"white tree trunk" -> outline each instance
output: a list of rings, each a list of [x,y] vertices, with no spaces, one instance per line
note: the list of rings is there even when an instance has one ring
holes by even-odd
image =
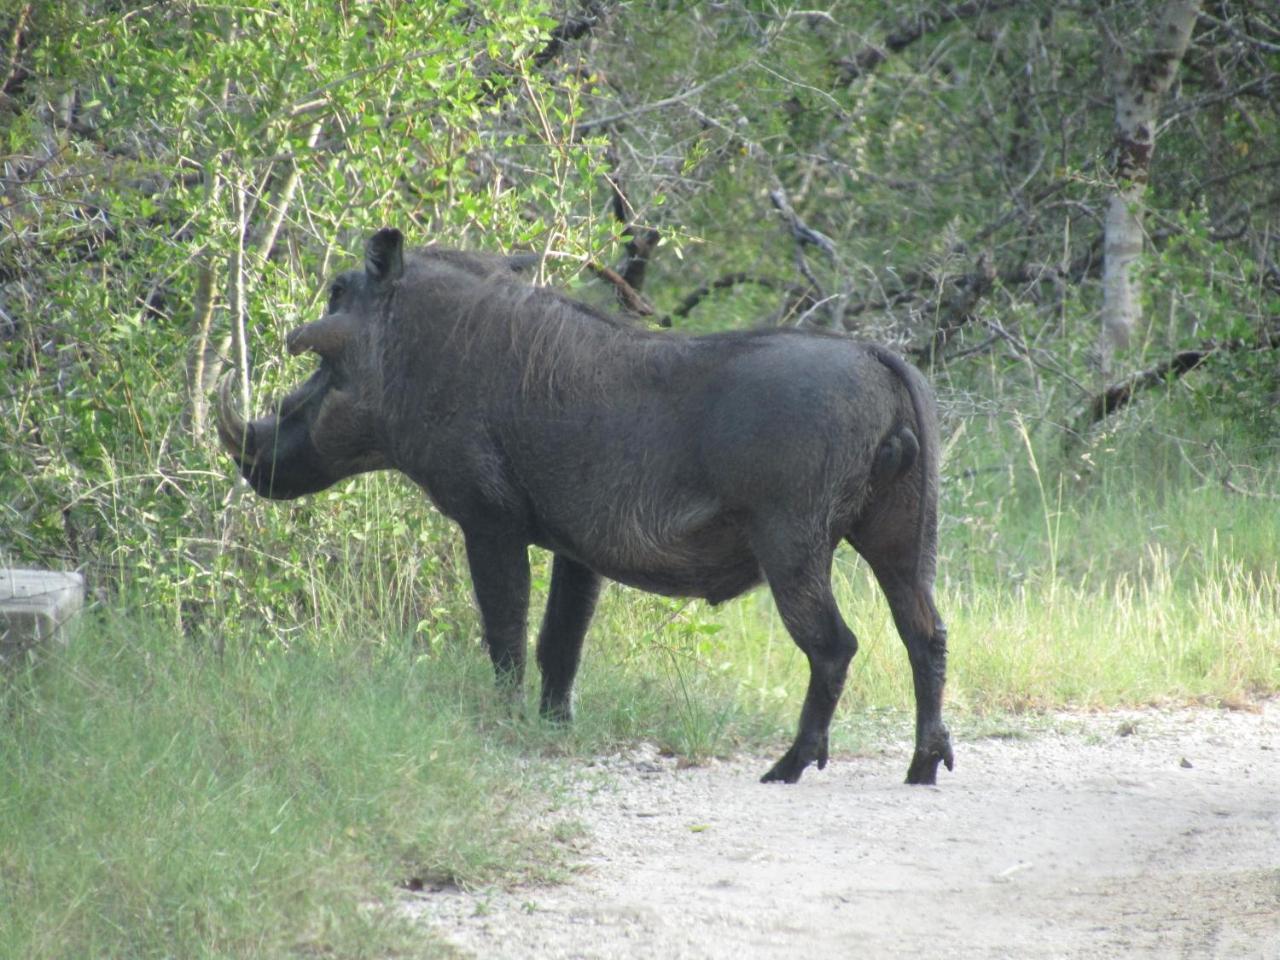
[[[1143,249],[1143,202],[1154,144],[1155,127],[1161,100],[1170,88],[1189,42],[1202,0],[1166,0],[1147,49],[1138,51],[1120,49],[1115,36],[1107,35],[1113,53],[1112,80],[1115,91],[1116,127],[1114,147],[1114,191],[1110,197],[1105,223],[1102,325],[1099,347],[1100,364],[1104,377],[1110,373],[1114,352],[1128,345],[1141,314],[1141,278],[1136,266]]]

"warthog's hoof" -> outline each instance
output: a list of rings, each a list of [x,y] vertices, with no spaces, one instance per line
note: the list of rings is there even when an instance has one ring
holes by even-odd
[[[938,764],[943,762],[949,771],[954,769],[954,759],[949,734],[945,727],[941,727],[929,737],[925,746],[916,749],[906,777],[906,784],[931,785],[936,784],[936,775]]]
[[[780,782],[791,784],[798,782],[805,768],[811,763],[815,762],[820,770],[825,768],[828,758],[828,740],[824,735],[818,745],[802,745],[798,740],[783,756],[761,779],[762,783]]]
[[[539,713],[543,720],[559,726],[569,726],[573,719],[573,713],[571,703],[567,700],[548,701],[544,700],[540,705]]]

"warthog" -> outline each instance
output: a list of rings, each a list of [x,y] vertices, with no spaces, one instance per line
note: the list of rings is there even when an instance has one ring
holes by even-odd
[[[913,668],[918,724],[908,783],[935,783],[938,762],[954,763],[948,732],[941,719],[947,637],[932,597],[936,555],[938,433],[932,395],[922,375],[886,349],[827,334],[782,330],[686,337],[639,329],[516,277],[499,258],[430,248],[406,254],[400,231],[383,228],[367,242],[364,267],[334,279],[325,316],[290,333],[288,351],[317,353],[320,368],[269,415],[247,422],[233,409],[224,386],[219,412],[219,435],[253,489],[267,498],[294,499],[366,470],[397,469],[412,479],[462,530],[484,637],[500,682],[520,691],[525,662],[531,543],[554,553],[552,580],[536,648],[543,715],[567,721],[581,647],[604,577],[658,593],[724,602],[766,579],[788,631],[809,660],[810,677],[795,742],[762,779],[795,783],[809,764],[827,762],[829,724],[858,643],[837,609],[830,582],[833,549],[845,538],[867,560],[886,596]]]

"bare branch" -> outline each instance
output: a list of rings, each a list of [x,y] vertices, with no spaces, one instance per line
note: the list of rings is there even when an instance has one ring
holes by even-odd
[[[612,269],[594,261],[588,261],[586,265],[596,276],[614,286],[619,300],[627,310],[640,316],[650,316],[654,314],[654,308],[622,276]]]
[[[1069,382],[1082,393],[1086,392],[1084,386],[1044,351],[1031,348],[1019,337],[994,320],[984,319],[983,324],[999,338],[1009,343],[1015,351],[1035,367],[1046,371]]]
[[[299,166],[296,159],[291,161],[289,171],[276,193],[275,201],[271,209],[270,217],[258,244],[257,254],[259,259],[265,261],[271,256],[279,230],[287,214],[298,184],[299,174]],[[306,145],[308,149],[314,149],[322,128],[322,123],[317,121],[312,124],[307,137]]]
[[[247,410],[251,408],[251,389],[249,367],[249,353],[247,327],[247,304],[245,296],[245,232],[247,224],[245,184],[240,180],[235,185],[232,197],[236,228],[235,244],[229,259],[229,304],[231,316],[232,339],[235,355],[236,375],[240,393],[241,408]]]
[[[1139,392],[1180,377],[1197,368],[1216,353],[1280,349],[1280,323],[1276,323],[1271,330],[1255,340],[1204,341],[1200,347],[1177,352],[1170,358],[1112,384],[1089,400],[1076,431],[1081,433],[1129,404]]]
[[[21,76],[20,59],[24,35],[31,10],[31,3],[26,3],[17,12],[9,38],[9,63],[0,78],[0,98],[8,99],[10,86]]]
[[[950,23],[1017,6],[1017,0],[972,0],[967,2],[945,6],[940,10],[920,13],[904,21],[887,35],[882,45],[868,44],[849,57],[832,61],[840,73],[840,80],[847,84],[872,72],[892,54],[900,52],[926,35]]]
[[[795,213],[780,183],[769,195],[774,206],[787,220],[793,237],[799,246],[813,245],[818,247],[834,261],[836,254],[835,245],[829,237],[810,227]]]
[[[817,246],[824,251],[834,264],[837,259],[836,247],[830,238],[808,226],[795,212],[780,181],[774,176],[775,187],[769,194],[772,204],[783,216],[795,241],[794,256],[797,269],[809,284],[811,305],[795,323],[805,323],[819,305],[826,307],[829,325],[835,326],[841,322],[841,313],[838,309],[838,304],[845,299],[845,294],[828,296],[809,265],[803,249],[809,245]]]
[[[793,297],[805,293],[805,289],[793,284],[782,284],[770,278],[752,275],[744,272],[734,272],[722,276],[709,284],[703,284],[688,294],[672,312],[671,317],[685,317],[715,290],[720,290],[743,284],[753,284],[770,290],[782,287]]]
[[[205,433],[207,410],[207,395],[210,384],[216,381],[221,371],[220,355],[211,338],[214,313],[214,268],[209,256],[203,255],[197,267],[197,279],[194,301],[195,335],[188,361],[188,377],[189,405],[186,411],[187,423],[195,435],[201,436]]]
[[[727,79],[751,64],[748,60],[733,66],[715,76],[680,93],[599,118],[583,120],[577,124],[577,131],[584,132],[610,125],[637,116],[665,108],[693,98],[707,89]]]
[[[620,275],[633,290],[638,291],[642,288],[650,259],[661,239],[661,233],[654,228],[638,226],[633,220],[635,211],[623,188],[615,153],[611,146],[610,155],[614,168],[607,179],[612,195],[611,206],[615,219],[624,226],[624,235],[628,237],[624,258],[618,269]]]
[[[1246,490],[1233,482],[1228,475],[1223,477],[1222,482],[1223,488],[1228,492],[1242,496],[1255,498],[1275,500],[1280,500],[1280,493],[1272,493],[1261,491]]]

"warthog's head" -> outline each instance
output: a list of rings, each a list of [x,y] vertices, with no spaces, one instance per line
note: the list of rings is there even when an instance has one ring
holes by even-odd
[[[376,319],[386,311],[391,294],[404,269],[402,235],[395,229],[382,229],[366,245],[365,269],[343,272],[332,283],[325,317],[290,332],[286,342],[291,355],[311,350],[320,358],[319,370],[280,402],[274,412],[248,422],[236,411],[230,395],[230,380],[223,380],[217,417],[219,438],[257,493],[273,499],[290,499],[318,491],[352,475],[386,467],[377,412],[382,381],[377,367]]]

